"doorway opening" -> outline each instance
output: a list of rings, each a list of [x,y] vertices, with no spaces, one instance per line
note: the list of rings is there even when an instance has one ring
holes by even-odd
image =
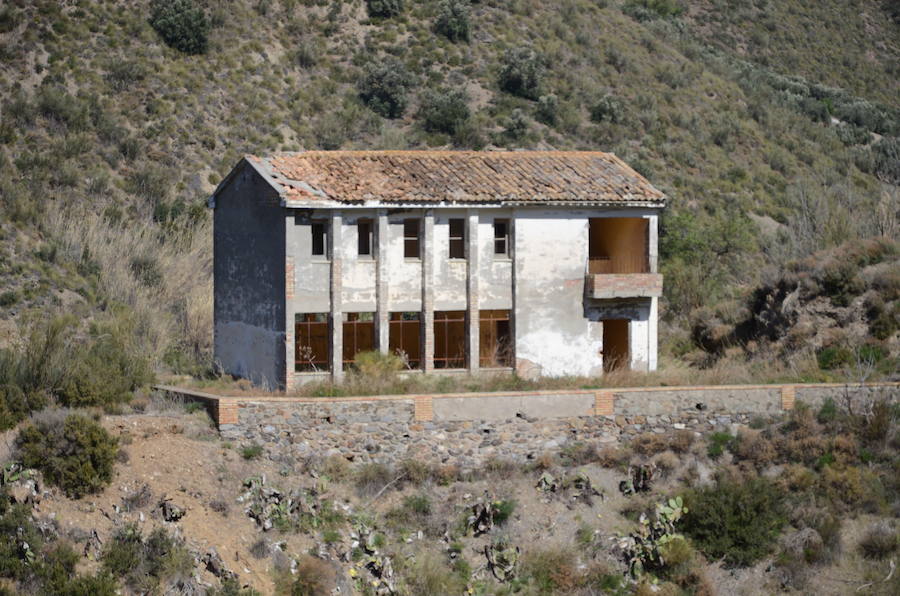
[[[630,360],[629,331],[629,319],[606,319],[602,321],[603,327],[603,340],[602,359],[604,372],[628,369]]]

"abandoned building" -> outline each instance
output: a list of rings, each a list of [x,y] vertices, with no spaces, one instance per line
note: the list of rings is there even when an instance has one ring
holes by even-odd
[[[376,350],[398,354],[409,370],[443,374],[515,371],[524,376],[595,375],[620,367],[648,371],[657,365],[657,304],[663,285],[657,262],[658,216],[666,197],[615,155],[597,152],[349,151],[312,151],[242,159],[208,199],[214,213],[214,357],[224,371],[270,387],[290,387],[313,379],[340,378],[360,352]]]

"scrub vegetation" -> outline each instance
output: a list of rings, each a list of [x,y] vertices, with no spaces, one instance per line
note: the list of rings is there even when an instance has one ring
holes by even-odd
[[[262,593],[327,595],[337,588],[349,594],[434,594],[529,595],[662,594],[797,593],[844,594],[849,590],[894,595],[900,587],[895,568],[900,536],[896,520],[900,506],[900,411],[888,392],[863,402],[825,400],[817,410],[799,402],[791,412],[732,426],[731,434],[682,430],[626,435],[617,444],[570,442],[520,462],[504,458],[502,448],[482,465],[466,467],[433,459],[389,459],[374,454],[370,461],[350,461],[341,454],[286,459],[275,443],[225,442],[211,435],[204,415],[173,418],[157,414],[91,419],[75,412],[39,413],[16,435],[18,448],[4,465],[0,498],[0,580],[24,593],[85,594],[207,593],[249,596]],[[144,481],[148,468],[134,468],[111,454],[118,447],[137,461],[186,459],[152,485]],[[66,489],[67,470],[105,469],[89,487]],[[63,490],[45,490],[44,481]]]

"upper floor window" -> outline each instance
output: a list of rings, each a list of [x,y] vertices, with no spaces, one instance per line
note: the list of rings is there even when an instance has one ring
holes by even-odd
[[[465,219],[449,219],[449,259],[465,259],[465,231],[466,233]]]
[[[361,219],[357,221],[358,241],[358,255],[370,257],[373,255],[373,225],[371,220],[365,219]]]
[[[495,219],[493,224],[494,230],[494,256],[508,257],[510,253],[510,222],[506,219]]]
[[[311,222],[311,255],[314,256],[326,257],[328,244],[328,222],[321,220],[315,220]]]
[[[405,219],[403,223],[404,239],[404,258],[421,258],[420,247],[421,221],[417,219]]]

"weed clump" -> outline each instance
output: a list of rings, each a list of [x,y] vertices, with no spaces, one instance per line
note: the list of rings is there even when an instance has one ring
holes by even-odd
[[[40,470],[48,482],[59,487],[71,498],[77,498],[98,492],[111,482],[118,449],[118,441],[105,430],[97,421],[79,413],[69,413],[65,410],[56,410],[39,414],[21,431],[16,440],[19,456],[25,466]]]
[[[873,559],[884,559],[895,551],[900,545],[900,534],[884,523],[879,523],[871,526],[860,541],[859,546],[860,551],[866,558]]]

